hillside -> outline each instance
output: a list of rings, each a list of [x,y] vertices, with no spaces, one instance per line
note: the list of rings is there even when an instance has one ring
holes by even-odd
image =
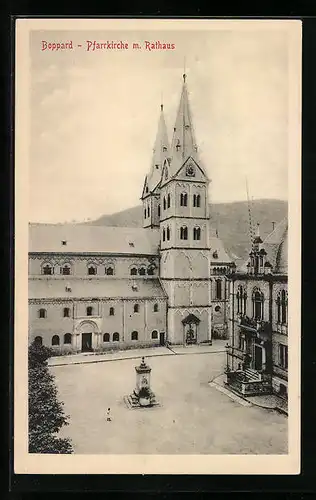
[[[217,229],[218,233],[230,255],[234,258],[239,257],[237,258],[246,259],[249,249],[249,228],[248,205],[246,201],[241,202],[210,204],[211,226],[214,231]],[[264,200],[254,200],[252,203],[252,214],[255,224],[260,222],[260,232],[264,239],[272,230],[272,222],[278,223],[287,215],[287,202],[280,200]],[[104,215],[94,221],[90,221],[89,224],[98,225],[117,226],[138,227],[142,227],[142,206],[140,205],[123,211],[109,215]]]

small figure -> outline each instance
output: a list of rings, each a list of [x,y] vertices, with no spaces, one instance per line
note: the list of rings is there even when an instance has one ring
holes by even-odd
[[[111,422],[110,412],[110,408],[108,408],[107,411],[107,416],[106,420],[107,422]]]

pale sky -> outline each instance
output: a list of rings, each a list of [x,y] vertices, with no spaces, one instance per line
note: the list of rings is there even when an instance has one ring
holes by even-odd
[[[252,198],[270,198],[287,199],[289,87],[288,68],[289,69],[287,31],[227,31],[111,32],[64,32],[58,31],[32,32],[30,39],[31,69],[31,133],[30,164],[30,221],[46,222],[80,221],[126,209],[139,204],[145,175],[149,170],[159,115],[162,94],[170,142],[181,91],[184,56],[186,60],[187,82],[195,132],[201,158],[212,181],[210,188],[210,202],[246,200],[246,176]],[[87,40],[111,40],[131,42],[149,40],[158,40],[176,44],[174,51],[102,51],[88,52],[84,49]],[[84,48],[61,52],[41,51],[41,40],[54,41],[73,40],[74,44],[82,43]]]

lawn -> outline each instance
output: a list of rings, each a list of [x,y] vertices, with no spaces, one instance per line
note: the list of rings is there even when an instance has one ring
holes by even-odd
[[[149,409],[128,409],[122,398],[133,391],[135,383],[135,366],[140,361],[128,359],[107,362],[51,367],[51,372],[55,375],[60,398],[65,404],[65,410],[70,416],[70,425],[62,430],[62,435],[70,437],[73,441],[75,453],[86,454],[258,454],[287,454],[287,417],[274,411],[255,407],[244,407],[224,394],[209,386],[208,382],[222,372],[225,364],[225,353],[192,354],[184,355],[158,356],[145,359],[152,368],[151,386],[162,406]],[[106,409],[111,408],[112,422],[106,422]]]

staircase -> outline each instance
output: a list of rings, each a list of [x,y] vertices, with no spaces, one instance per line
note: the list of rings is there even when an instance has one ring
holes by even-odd
[[[255,370],[250,368],[246,368],[244,372],[247,380],[249,382],[259,382],[263,379],[262,378],[261,374],[257,371]]]

